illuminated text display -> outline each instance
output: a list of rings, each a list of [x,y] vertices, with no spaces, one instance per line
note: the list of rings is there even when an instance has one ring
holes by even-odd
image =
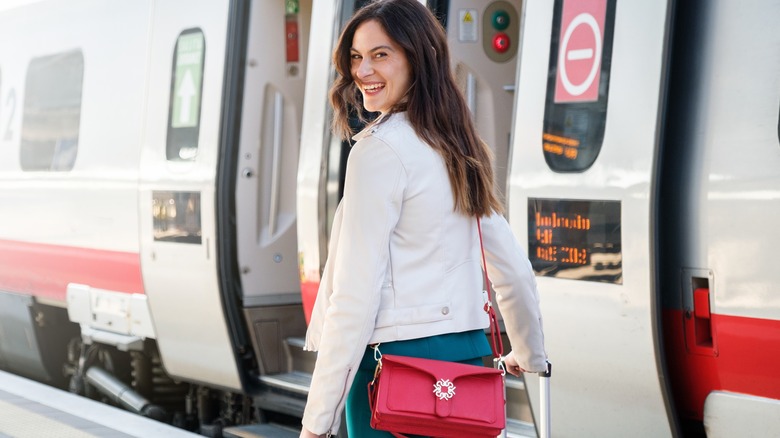
[[[621,222],[620,218],[621,206],[620,201],[601,201],[528,198],[528,232],[529,244],[528,253],[534,270],[537,275],[580,280],[622,284]]]

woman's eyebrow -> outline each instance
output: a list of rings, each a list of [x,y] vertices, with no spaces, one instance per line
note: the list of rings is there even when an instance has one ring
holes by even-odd
[[[380,45],[369,50],[366,52],[374,52],[378,50],[384,50],[393,51],[395,50],[391,47],[387,45]],[[361,53],[354,47],[350,49],[353,52]]]

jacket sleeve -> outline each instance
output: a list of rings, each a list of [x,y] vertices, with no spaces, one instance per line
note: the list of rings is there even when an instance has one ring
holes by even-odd
[[[373,330],[380,302],[380,294],[389,258],[389,241],[400,215],[406,176],[401,160],[386,143],[374,137],[367,137],[355,144],[348,160],[345,184],[341,229],[334,259],[329,259],[328,263],[333,263],[333,285],[323,323],[319,350],[303,420],[304,427],[317,434],[338,432],[343,407],[357,369]],[[325,295],[317,299],[328,299]]]
[[[525,251],[520,246],[504,217],[496,213],[481,219],[484,245],[488,272],[512,347],[512,353],[520,366],[527,371],[536,372],[546,371],[546,357],[538,292],[534,273]]]

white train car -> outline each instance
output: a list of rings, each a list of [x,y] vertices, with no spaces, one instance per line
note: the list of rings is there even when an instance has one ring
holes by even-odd
[[[39,1],[0,13],[0,367],[96,397],[123,400],[115,402],[145,414],[217,436],[222,425],[262,421],[266,413],[262,400],[276,410],[298,412],[269,395],[261,377],[290,371],[284,338],[305,331],[299,284],[294,194],[312,1],[123,1]]]
[[[526,242],[540,287],[548,350],[554,364],[552,411],[554,437],[641,436],[780,437],[780,273],[774,261],[780,233],[774,224],[780,215],[780,155],[778,111],[780,104],[780,4],[775,1],[651,1],[526,1],[514,127],[509,196],[509,216],[514,232]],[[537,379],[527,378],[528,388],[536,388]]]

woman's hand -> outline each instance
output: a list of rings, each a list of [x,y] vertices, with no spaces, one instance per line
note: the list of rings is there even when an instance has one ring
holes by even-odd
[[[519,366],[512,353],[504,357],[504,362],[506,369],[506,371],[515,376],[519,376],[527,371]]]
[[[302,430],[299,438],[320,438],[325,436],[323,435],[318,435],[311,432],[304,428]]]

